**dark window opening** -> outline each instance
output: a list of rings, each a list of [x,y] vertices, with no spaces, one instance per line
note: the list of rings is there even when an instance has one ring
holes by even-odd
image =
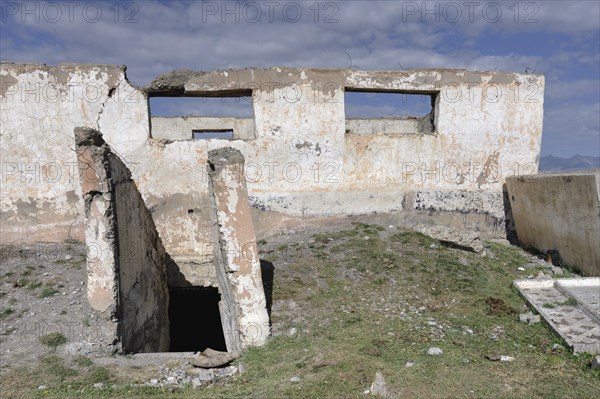
[[[192,130],[192,139],[211,139],[215,138],[222,139],[234,139],[234,134],[232,129],[224,129],[222,130]]]
[[[170,288],[169,314],[170,324],[170,352],[202,351],[208,348],[220,351],[227,351],[218,304],[220,300],[220,295],[217,288],[207,287],[189,287],[184,288]]]

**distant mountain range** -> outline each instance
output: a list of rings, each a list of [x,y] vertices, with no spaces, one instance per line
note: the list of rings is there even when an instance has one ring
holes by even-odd
[[[587,170],[600,168],[600,157],[576,155],[569,158],[562,158],[549,155],[540,158],[539,167],[539,172],[564,171]]]

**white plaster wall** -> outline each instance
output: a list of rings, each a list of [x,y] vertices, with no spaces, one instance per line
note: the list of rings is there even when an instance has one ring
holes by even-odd
[[[414,209],[417,204],[403,203],[408,194],[420,191],[451,191],[500,193],[506,175],[536,173],[541,141],[544,79],[541,75],[443,70],[376,72],[341,70],[303,70],[279,68],[212,72],[190,77],[184,88],[185,94],[198,95],[204,90],[253,89],[255,140],[186,140],[167,142],[151,138],[146,94],[130,85],[120,67],[76,65],[53,67],[4,63],[1,67],[0,112],[2,156],[2,187],[0,201],[2,216],[2,241],[37,240],[57,241],[71,236],[82,238],[82,207],[73,150],[73,130],[77,125],[98,128],[106,140],[127,165],[154,219],[166,249],[195,284],[205,284],[214,280],[214,275],[197,270],[212,259],[212,243],[209,236],[207,151],[227,145],[239,149],[246,158],[245,172],[251,203],[260,209],[295,216],[316,216],[388,212]],[[346,134],[343,89],[377,89],[439,92],[435,109],[435,131],[431,134]],[[62,176],[58,181],[31,181],[9,168],[22,163],[43,165],[53,162],[61,165]],[[50,101],[48,96],[21,95],[20,85],[39,84],[43,87],[57,86],[61,90],[73,90],[70,101]],[[86,95],[83,91],[88,86],[98,87],[99,96]]]

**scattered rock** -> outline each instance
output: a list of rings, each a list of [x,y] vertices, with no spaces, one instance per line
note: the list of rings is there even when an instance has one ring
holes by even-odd
[[[170,384],[176,384],[177,382],[177,378],[172,376],[168,376],[170,377],[167,377],[166,382]]]
[[[215,374],[213,369],[199,369],[198,372],[198,378],[200,382],[204,382],[211,381],[215,378]]]
[[[378,371],[375,376],[375,380],[371,386],[370,391],[372,395],[377,396],[381,398],[387,398],[388,394],[387,392],[387,388],[383,375]]]
[[[94,383],[93,386],[95,388],[100,389],[104,388],[104,384],[100,382],[98,383]]]
[[[239,357],[239,353],[235,352],[226,352],[216,351],[209,348],[204,351],[196,354],[194,359],[189,362],[194,366],[204,368],[210,368],[222,366],[227,364]]]
[[[299,383],[301,380],[301,378],[297,376],[292,376],[294,377],[291,377],[289,381],[293,383]]]
[[[412,368],[414,365],[414,363],[412,362],[407,362],[405,365],[406,368]]]
[[[553,274],[563,274],[564,272],[564,270],[560,267],[552,266],[551,270]]]
[[[474,333],[474,331],[472,329],[467,326],[462,326],[463,332],[465,334],[473,335]]]
[[[428,349],[427,353],[430,355],[434,356],[438,356],[443,354],[443,352],[440,348],[434,347],[432,347]]]
[[[554,266],[562,266],[562,263],[560,257],[559,251],[551,249],[546,252],[545,260],[548,263]]]
[[[159,380],[155,378],[153,379],[151,379],[150,382],[151,385],[157,385],[159,384]]]
[[[512,362],[513,360],[514,362],[515,358],[510,356],[493,354],[494,355],[486,355],[486,358],[492,361]]]
[[[294,327],[293,327],[289,330],[288,335],[291,337],[295,336],[297,333],[297,329]]]
[[[193,378],[191,382],[193,387],[193,388],[197,388],[201,386],[202,385],[202,381],[197,377],[195,378]]]
[[[483,252],[484,248],[479,236],[476,232],[465,232],[456,230],[443,226],[428,226],[420,225],[415,228],[416,231],[435,239],[439,241],[443,245],[455,248],[472,252],[481,253]]]
[[[590,363],[590,368],[593,370],[600,370],[600,356],[595,356]]]
[[[38,390],[43,390],[47,389],[47,386],[43,385],[40,385],[38,388]]]
[[[518,267],[517,270],[520,271],[525,271],[525,268],[523,267]]]
[[[527,312],[529,313],[524,313],[519,315],[519,320],[522,322],[526,322],[531,325],[531,324],[535,324],[540,322],[541,320],[540,315],[536,315],[532,312]]]

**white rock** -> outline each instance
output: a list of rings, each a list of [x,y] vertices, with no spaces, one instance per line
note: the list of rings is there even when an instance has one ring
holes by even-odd
[[[92,385],[94,386],[92,387],[100,389],[104,388],[104,384],[99,382],[100,383],[96,383]]]
[[[523,267],[518,267],[517,270],[520,271],[525,271],[525,268]]]
[[[69,254],[70,255],[66,255],[64,259],[67,260],[71,260],[72,258],[73,257]]]
[[[376,372],[375,380],[371,386],[370,390],[372,394],[372,395],[377,396],[383,398],[387,398],[387,387],[383,376],[380,372]]]
[[[166,380],[167,382],[168,383],[173,384],[177,383],[177,379],[175,377],[171,376],[169,376],[169,378],[168,376]]]
[[[297,329],[294,327],[293,327],[289,330],[288,335],[291,336],[295,336],[297,333]]]
[[[150,384],[154,385],[158,385],[159,384],[159,380],[155,378],[150,380]]]
[[[297,376],[292,376],[294,377],[291,377],[289,381],[293,383],[297,383],[301,381],[301,378]]]
[[[430,347],[432,348],[429,348],[427,353],[430,355],[434,356],[438,356],[443,354],[443,352],[440,348],[434,347]]]
[[[410,368],[414,366],[414,363],[412,362],[407,362],[405,365],[406,368]]]
[[[40,385],[38,388],[38,390],[43,390],[47,389],[47,386],[43,385]]]

